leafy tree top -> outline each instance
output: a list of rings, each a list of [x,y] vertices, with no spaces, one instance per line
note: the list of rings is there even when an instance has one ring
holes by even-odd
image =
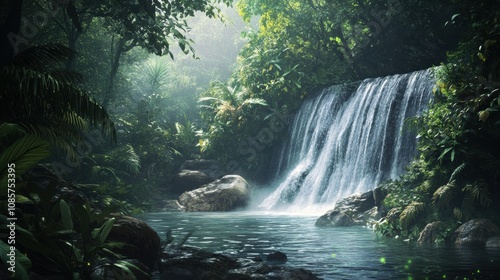
[[[103,18],[107,26],[126,40],[125,50],[137,46],[142,47],[152,53],[159,55],[168,54],[173,57],[171,50],[171,42],[175,40],[184,53],[193,52],[192,43],[185,35],[189,28],[185,19],[190,16],[194,16],[195,12],[203,12],[210,17],[217,17],[219,9],[217,5],[222,3],[230,6],[233,0],[197,0],[175,1],[141,0],[126,0],[122,1],[114,0],[101,1],[93,0],[51,0],[51,8],[55,10],[60,9],[64,12],[60,13],[63,20],[69,20],[73,23],[69,26],[62,21],[58,24],[66,29],[66,33],[70,32],[83,33],[92,22],[93,18]]]

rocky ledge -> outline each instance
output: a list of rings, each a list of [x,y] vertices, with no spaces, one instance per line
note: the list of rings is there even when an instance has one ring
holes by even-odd
[[[313,280],[320,279],[310,271],[298,268],[290,268],[276,264],[282,263],[286,258],[283,253],[274,252],[267,257],[267,261],[257,258],[252,259],[244,258],[234,258],[221,254],[211,253],[195,247],[188,246],[184,246],[180,248],[169,248],[161,255],[160,267],[161,279],[194,280],[210,280],[214,279],[223,280]],[[279,260],[273,261],[276,255],[280,256]]]
[[[377,188],[375,190],[360,194],[355,194],[343,199],[336,204],[334,208],[318,218],[315,224],[316,226],[325,227],[343,226],[364,225],[368,223],[374,223],[381,218],[383,210],[381,204],[386,194],[384,190]]]

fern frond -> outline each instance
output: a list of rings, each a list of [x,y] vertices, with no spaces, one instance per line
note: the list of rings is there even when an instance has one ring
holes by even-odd
[[[22,128],[15,124],[9,123],[2,123],[4,124],[0,124],[0,150],[3,150],[17,139],[22,136],[26,135],[26,133]]]
[[[97,166],[93,166],[95,167],[92,167],[92,176],[95,177],[99,178],[100,177],[105,177],[107,182],[112,181],[117,182],[117,183],[121,182],[121,180],[116,174],[114,169],[110,167]],[[110,179],[109,177],[111,177],[111,181]]]
[[[418,217],[425,209],[425,204],[421,202],[411,202],[408,206],[407,205],[403,211],[402,211],[400,216],[400,220],[403,226],[407,227],[411,224],[418,219]]]
[[[45,118],[66,121],[68,114],[77,114],[82,119],[88,120],[90,124],[101,129],[112,141],[116,143],[116,133],[114,125],[106,111],[89,96],[84,92],[78,89],[74,82],[82,81],[82,75],[69,71],[49,69],[65,62],[67,58],[76,54],[65,46],[56,44],[30,48],[20,53],[12,60],[10,64],[0,68],[0,107],[0,121],[19,123],[18,118]],[[73,124],[77,123],[78,127],[82,127],[82,122],[72,118]]]
[[[455,182],[456,181],[452,181],[447,184],[440,187],[434,192],[432,200],[433,200],[433,204],[437,205],[439,207],[449,207],[453,198],[456,194],[456,190],[457,188]]]
[[[74,112],[66,112],[63,118],[64,121],[70,125],[74,127],[80,131],[88,131],[89,129],[88,123],[79,115]]]
[[[14,164],[15,168],[16,176],[20,176],[28,169],[36,165],[41,160],[49,156],[50,152],[49,146],[47,142],[33,135],[27,135],[21,138],[20,138],[4,150],[0,155],[0,194],[7,194],[8,170],[9,164]]]
[[[242,107],[246,105],[258,105],[265,106],[265,107],[269,106],[267,102],[264,99],[260,98],[248,98],[243,101],[240,107]]]
[[[488,172],[496,174],[500,172],[500,160],[496,159],[493,155],[489,154],[482,156],[483,164],[481,167]]]
[[[449,182],[455,181],[459,179],[463,176],[464,172],[465,168],[466,170],[466,165],[467,164],[463,163],[457,167],[452,173],[450,177]]]
[[[70,57],[76,54],[73,50],[61,44],[47,44],[49,45],[34,46],[26,49],[21,52],[14,57],[11,63],[12,65],[26,67],[37,70],[42,70],[46,69],[47,65],[52,65],[55,63],[59,63],[63,64]]]
[[[79,143],[84,140],[81,131],[65,122],[57,119],[39,118],[30,117],[28,118],[20,118],[16,119],[15,123],[25,130],[27,133],[35,135],[49,142],[52,146],[57,147],[67,154],[72,161],[78,158],[78,155],[73,143]]]
[[[121,146],[114,149],[101,156],[96,156],[95,158],[99,165],[103,167],[112,167],[115,174],[120,172],[117,171],[125,169],[128,173],[120,173],[123,175],[131,175],[138,174],[140,170],[140,159],[131,145],[127,144],[128,145]]]
[[[490,206],[492,202],[491,197],[491,195],[488,190],[488,186],[487,184],[478,182],[478,183],[474,184],[470,184],[466,185],[463,189],[463,192],[468,193],[472,196],[473,201],[478,202],[480,206],[486,207]]]
[[[461,209],[457,207],[456,206],[453,210],[453,214],[454,216],[457,220],[462,221],[463,217],[463,213]]]

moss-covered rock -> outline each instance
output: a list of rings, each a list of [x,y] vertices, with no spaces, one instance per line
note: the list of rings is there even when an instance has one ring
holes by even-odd
[[[186,211],[229,211],[244,207],[247,205],[250,199],[250,186],[244,178],[238,175],[227,175],[222,178],[195,190],[183,193],[179,198],[179,203],[184,207]]]

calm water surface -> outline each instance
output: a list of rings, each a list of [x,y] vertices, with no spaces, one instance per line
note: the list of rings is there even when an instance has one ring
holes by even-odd
[[[151,225],[163,239],[168,228],[172,229],[175,238],[174,243],[179,241],[188,231],[195,230],[194,234],[187,240],[186,244],[200,247],[213,252],[229,254],[234,256],[253,257],[259,256],[265,259],[267,253],[278,250],[285,253],[288,257],[287,265],[309,269],[323,279],[500,279],[500,250],[440,248],[423,248],[413,244],[376,237],[372,230],[365,227],[329,228],[319,228],[313,225],[317,217],[280,215],[254,212],[208,213],[181,213],[148,213],[139,217]]]

